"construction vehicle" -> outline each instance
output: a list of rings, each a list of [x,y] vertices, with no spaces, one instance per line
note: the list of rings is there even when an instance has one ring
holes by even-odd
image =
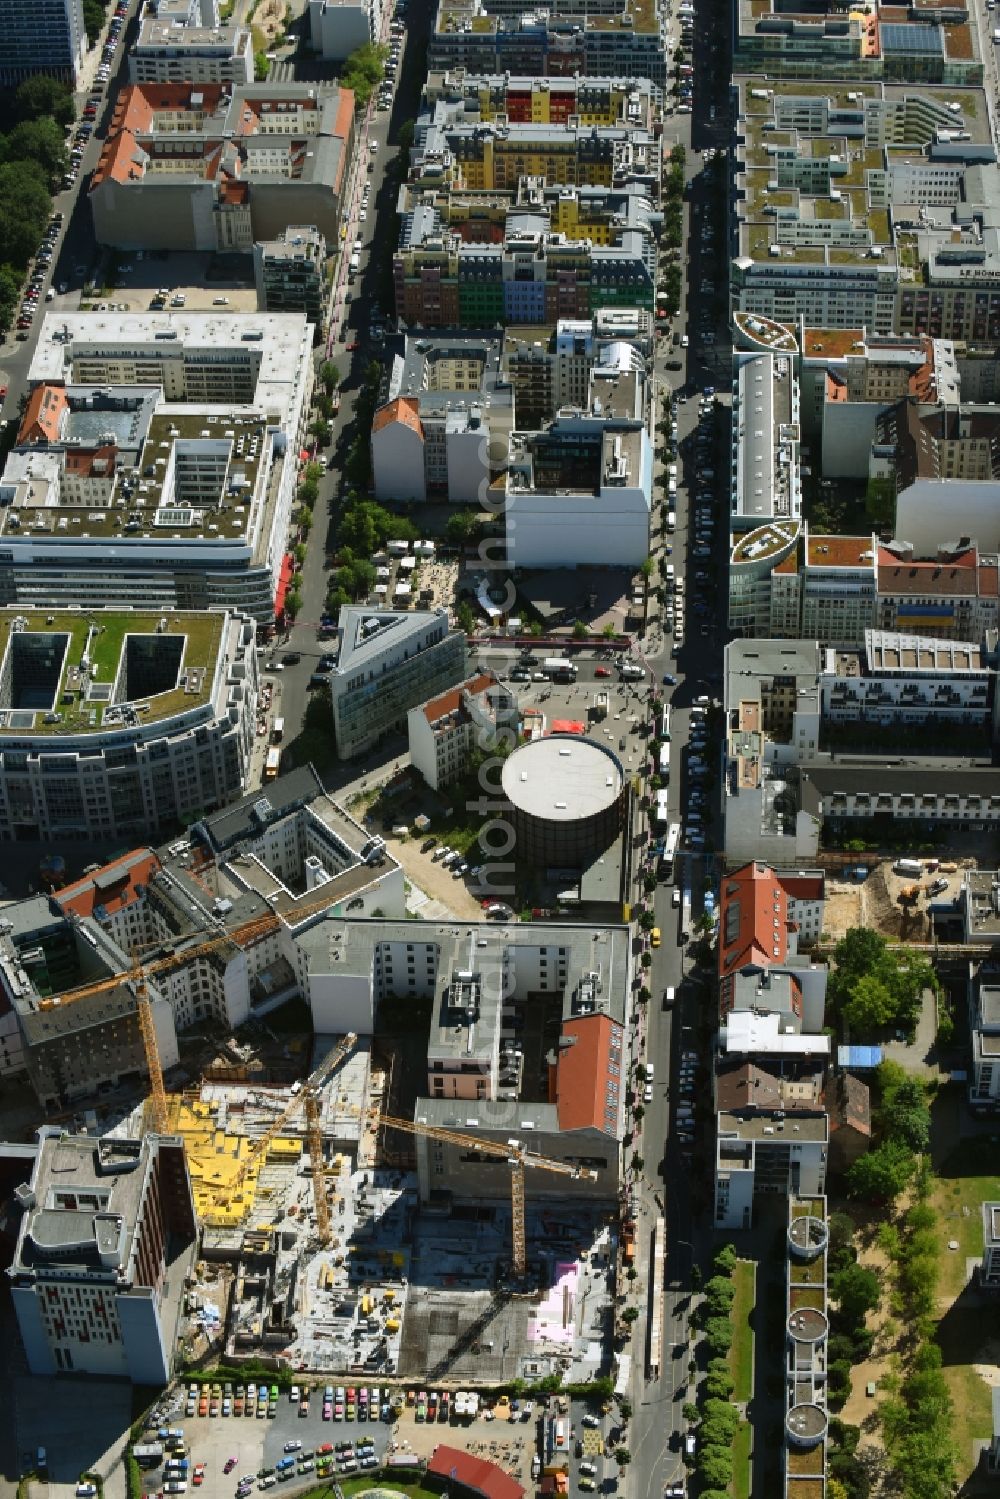
[[[597,1171],[548,1158],[526,1149],[516,1140],[498,1142],[482,1136],[426,1124],[420,1121],[382,1115],[380,1121],[382,1127],[463,1147],[481,1154],[505,1159],[511,1167],[512,1233],[513,1266],[515,1275],[521,1278],[526,1272],[525,1197],[524,1173],[526,1168],[533,1168],[582,1180],[597,1180]]]

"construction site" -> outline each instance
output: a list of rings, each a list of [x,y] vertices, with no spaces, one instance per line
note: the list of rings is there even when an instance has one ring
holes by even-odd
[[[511,1205],[458,1204],[447,1218],[419,1211],[418,1175],[407,1164],[413,1121],[400,1120],[398,1130],[383,1130],[387,1074],[373,1061],[370,1039],[314,1037],[313,1070],[307,1081],[276,1087],[212,1077],[180,1093],[163,1092],[164,1130],[183,1139],[202,1236],[179,1333],[181,1353],[190,1362],[253,1357],[298,1370],[489,1384],[554,1375],[581,1383],[607,1369],[619,1236],[607,1210],[521,1199],[521,1214]],[[149,1125],[150,1100],[121,1119],[112,1133],[135,1136]],[[524,1176],[507,1146],[513,1182]],[[515,1242],[515,1217],[520,1224],[520,1254]]]

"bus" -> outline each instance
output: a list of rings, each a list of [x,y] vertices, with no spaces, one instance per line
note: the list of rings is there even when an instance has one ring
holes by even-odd
[[[663,707],[660,721],[659,734],[659,738],[664,741],[670,741],[670,707],[669,703],[665,703]]]
[[[578,667],[569,659],[556,657],[543,659],[541,669],[555,681],[575,681],[578,673]]]
[[[662,781],[665,783],[669,781],[670,767],[670,744],[664,743],[659,746],[658,763],[658,773]]]
[[[664,878],[670,879],[674,877],[676,857],[681,831],[680,823],[671,823],[668,829],[661,857],[661,873]]]

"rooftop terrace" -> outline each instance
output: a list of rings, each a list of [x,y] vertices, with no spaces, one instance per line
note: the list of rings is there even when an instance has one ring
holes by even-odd
[[[220,612],[172,614],[63,610],[32,614],[8,609],[0,611],[0,736],[53,735],[144,726],[201,705],[210,698],[226,615]]]

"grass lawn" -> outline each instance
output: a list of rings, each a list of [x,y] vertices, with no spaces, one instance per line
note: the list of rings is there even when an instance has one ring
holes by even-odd
[[[954,1406],[954,1434],[959,1454],[960,1476],[971,1472],[971,1442],[977,1438],[989,1438],[992,1430],[991,1390],[972,1366],[993,1363],[995,1356],[991,1340],[994,1324],[976,1295],[967,1292],[966,1259],[982,1256],[982,1203],[1000,1196],[1000,1176],[997,1171],[997,1145],[993,1140],[983,1137],[965,1141],[938,1165],[932,1201],[938,1215],[936,1230],[940,1247],[940,1269],[938,1341],[942,1349],[944,1372]],[[959,1249],[949,1250],[949,1242],[958,1242]]]
[[[751,1261],[738,1260],[734,1268],[733,1279],[736,1293],[732,1309],[733,1341],[729,1356],[730,1369],[734,1383],[734,1390],[732,1398],[735,1402],[747,1402],[752,1394],[753,1331],[751,1325],[751,1316],[755,1301],[755,1267]]]
[[[981,1206],[983,1201],[994,1200],[1000,1195],[1000,1153],[996,1144],[988,1138],[966,1141],[939,1166],[932,1201],[938,1215],[937,1233],[939,1238],[941,1257],[940,1295],[943,1301],[953,1301],[966,1286],[966,1257],[981,1258],[983,1244]],[[950,1241],[958,1241],[958,1250],[948,1250]]]
[[[733,1478],[730,1488],[732,1499],[749,1499],[750,1491],[751,1427],[747,1421],[741,1421],[733,1439],[732,1455],[733,1467]]]
[[[441,1499],[440,1490],[427,1488],[417,1481],[399,1481],[391,1471],[372,1470],[369,1474],[353,1478],[333,1478],[309,1491],[301,1499],[330,1499],[335,1483],[346,1498],[371,1489],[388,1490],[405,1495],[410,1499]]]

